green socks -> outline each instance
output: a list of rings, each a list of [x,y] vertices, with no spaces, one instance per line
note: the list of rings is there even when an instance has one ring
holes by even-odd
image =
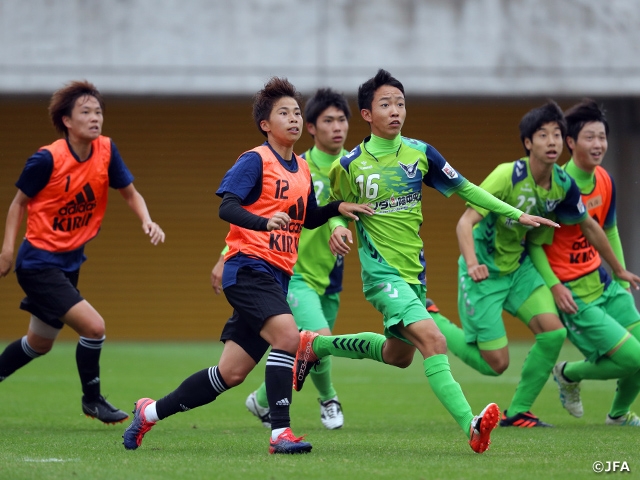
[[[322,336],[316,337],[313,343],[313,349],[317,356],[322,359],[327,356],[332,355],[337,357],[341,357],[355,359],[371,359],[383,363],[382,348],[386,338],[382,335],[370,332],[365,332],[356,334],[332,336]]]
[[[268,408],[269,406],[266,391],[266,384],[263,382],[260,386],[256,392],[256,401],[259,406],[263,408]]]
[[[624,378],[619,379],[617,383],[617,387],[616,391],[609,414],[612,418],[616,418],[629,412],[631,406],[637,397],[640,390],[640,369],[634,374]]]
[[[470,434],[470,425],[474,417],[471,408],[464,395],[459,384],[455,380],[451,373],[447,355],[439,354],[426,358],[423,362],[426,377],[433,392],[439,400],[463,430],[468,438]]]
[[[498,376],[498,373],[494,371],[484,359],[481,354],[479,348],[474,344],[469,344],[466,342],[463,330],[439,313],[431,312],[431,316],[441,332],[445,336],[449,351],[459,358],[466,364],[473,368],[483,375],[492,376]]]
[[[331,374],[331,356],[323,357],[321,362],[313,368],[311,369],[310,376],[319,394],[320,400],[324,402],[333,398],[337,395],[332,383]]]
[[[640,369],[633,374],[625,378],[621,378],[618,382],[617,388],[609,415],[613,418],[623,415],[630,411],[631,406],[637,397],[640,390]],[[640,325],[632,326],[630,331],[632,336],[625,344],[631,343],[630,347],[634,347],[636,365],[640,364],[640,330]],[[625,346],[623,344],[621,348]]]
[[[567,363],[563,372],[567,379],[578,382],[584,379],[606,380],[618,378],[617,387],[609,415],[614,418],[618,417],[627,413],[640,392],[640,342],[636,336],[640,336],[640,328],[636,327],[631,330],[632,335],[610,356],[606,356],[594,363],[585,361]]]
[[[566,378],[571,381],[578,382],[588,379],[603,380],[613,379],[626,377],[637,371],[639,362],[638,356],[640,353],[640,343],[635,337],[631,336],[628,340],[623,343],[613,355],[603,357],[594,363],[586,361],[569,362],[565,366],[563,373]]]
[[[552,369],[556,362],[566,337],[566,331],[564,328],[555,330],[535,335],[535,342],[528,354],[522,367],[521,378],[507,412],[508,417],[521,413],[529,411],[534,402],[549,378]]]

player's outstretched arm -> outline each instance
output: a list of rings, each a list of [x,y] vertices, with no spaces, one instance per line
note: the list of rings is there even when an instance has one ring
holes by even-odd
[[[535,227],[542,225],[550,226],[556,228],[560,226],[557,223],[542,217],[529,215],[496,197],[491,193],[467,181],[459,191],[455,192],[468,203],[479,206],[479,207],[513,219],[517,219],[518,222],[524,225]]]
[[[539,227],[539,226],[543,225],[555,228],[560,228],[559,224],[553,221],[543,217],[531,215],[524,213],[518,218],[518,222],[524,225],[535,227]]]

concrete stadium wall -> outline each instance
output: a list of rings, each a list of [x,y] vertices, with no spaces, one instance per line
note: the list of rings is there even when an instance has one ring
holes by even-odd
[[[407,89],[419,95],[480,95],[503,96],[526,95],[640,95],[640,8],[635,0],[386,0],[116,0],[112,1],[86,0],[3,0],[0,4],[0,93],[50,93],[72,78],[90,78],[106,93],[149,94],[252,94],[272,75],[286,76],[305,93],[325,84],[350,92],[382,66],[402,79]]]
[[[217,215],[220,200],[214,195],[224,173],[243,151],[263,142],[251,118],[251,99],[247,97],[229,98],[107,98],[104,133],[113,138],[135,178],[135,185],[145,198],[154,219],[166,230],[166,244],[154,248],[143,234],[137,219],[113,189],[101,234],[86,246],[88,260],[82,268],[79,286],[82,294],[106,318],[108,339],[155,340],[217,340],[231,309],[223,295],[214,295],[208,278],[221,250],[228,227]],[[523,155],[516,124],[528,109],[542,103],[543,99],[511,100],[475,100],[439,101],[414,98],[408,102],[409,117],[402,134],[430,142],[470,180],[478,183],[499,163],[513,160]],[[47,116],[48,97],[0,97],[0,211],[5,213],[16,191],[14,185],[29,155],[57,138]],[[458,196],[447,199],[431,189],[425,189],[424,202],[425,221],[421,233],[425,246],[429,295],[436,301],[444,313],[457,323],[457,258],[459,254],[454,227],[465,206]],[[346,258],[345,290],[335,332],[381,331],[381,317],[363,298],[356,250]],[[13,274],[0,280],[0,338],[8,340],[25,334],[29,316],[17,308],[23,294]],[[368,134],[367,126],[357,114],[352,120],[347,146],[352,147]],[[628,199],[623,218],[638,217],[634,193],[619,187],[620,198]],[[531,338],[530,334],[517,320],[505,317],[510,338]],[[295,150],[301,152],[310,146],[310,137],[305,134]],[[76,334],[66,327],[61,338],[76,338]],[[628,105],[606,100],[621,111]],[[569,107],[574,99],[561,101],[561,107]],[[634,225],[638,223],[625,221],[620,228]],[[6,214],[0,214],[2,225]]]

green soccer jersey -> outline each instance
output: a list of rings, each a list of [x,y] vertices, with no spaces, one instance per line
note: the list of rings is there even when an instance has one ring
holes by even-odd
[[[365,288],[376,283],[382,277],[389,274],[398,275],[410,284],[425,284],[425,262],[422,242],[419,231],[423,221],[422,208],[422,184],[432,187],[448,197],[469,182],[446,162],[436,149],[424,142],[404,137],[399,138],[397,148],[392,152],[375,157],[367,148],[367,139],[339,161],[334,163],[330,173],[332,198],[349,202],[369,204],[375,211],[373,216],[361,215],[359,221],[355,222],[358,238],[358,248],[362,269],[362,277]]]
[[[581,199],[580,191],[571,177],[558,166],[554,164],[551,185],[548,190],[538,186],[531,175],[528,156],[516,161],[499,165],[479,186],[503,201],[531,215],[541,216],[567,224],[575,224],[584,220],[587,214]],[[483,218],[473,229],[476,254],[479,263],[487,266],[491,275],[502,275],[511,273],[519,267],[525,255],[524,239],[531,227],[525,226],[511,219],[479,207],[467,204],[482,214]]]
[[[299,240],[298,259],[294,267],[292,281],[303,281],[320,295],[336,293],[342,291],[343,265],[343,256],[334,256],[331,252],[328,244],[331,231],[328,223],[313,230],[303,229]],[[340,154],[332,156],[313,147],[301,156],[306,159],[310,170],[318,205],[322,206],[328,204],[330,198],[329,171],[333,162],[349,152],[344,149]]]

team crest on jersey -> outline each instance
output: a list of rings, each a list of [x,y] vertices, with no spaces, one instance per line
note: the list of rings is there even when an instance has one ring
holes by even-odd
[[[404,163],[398,162],[398,163],[404,171],[406,174],[408,178],[413,178],[415,177],[418,170],[418,166],[419,160],[420,159],[416,160],[414,164],[410,165],[402,164]]]
[[[546,202],[546,212],[551,212],[555,210],[558,205],[560,201],[559,199],[547,199]]]
[[[444,162],[446,163],[442,169],[443,173],[450,179],[454,179],[458,177],[458,173],[453,167],[452,168],[448,162]]]
[[[579,213],[582,214],[586,211],[584,204],[582,200],[582,198],[580,198],[578,203],[577,206]]]

